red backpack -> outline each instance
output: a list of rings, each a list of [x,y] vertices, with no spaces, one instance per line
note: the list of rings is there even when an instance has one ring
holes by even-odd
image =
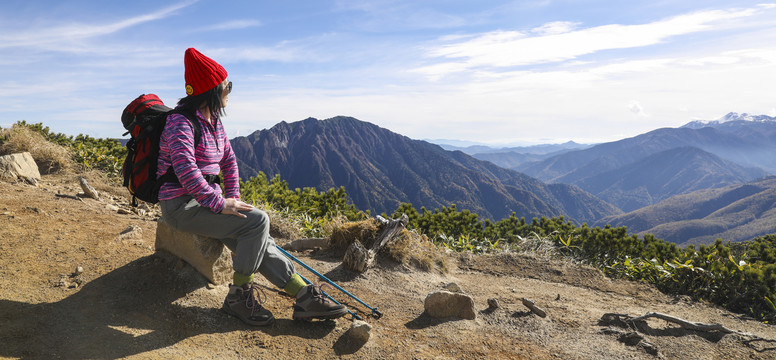
[[[168,115],[175,113],[183,114],[193,126],[194,134],[194,146],[196,150],[201,134],[201,129],[196,118],[180,109],[172,109],[168,107],[154,94],[143,94],[131,102],[124,110],[121,117],[124,128],[128,130],[124,135],[131,134],[131,139],[126,143],[127,153],[122,170],[125,186],[133,196],[132,204],[137,206],[137,199],[151,203],[157,203],[160,186],[166,182],[179,182],[171,166],[164,175],[157,178],[160,136],[165,126]]]

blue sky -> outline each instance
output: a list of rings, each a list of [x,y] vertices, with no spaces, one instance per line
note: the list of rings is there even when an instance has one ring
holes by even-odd
[[[183,52],[192,46],[225,66],[234,85],[224,123],[230,137],[245,135],[283,121],[292,122],[311,117],[324,119],[339,115],[353,116],[415,139],[456,139],[490,143],[554,143],[572,140],[583,143],[617,140],[661,127],[676,127],[695,119],[714,120],[729,112],[776,115],[776,5],[749,1],[588,1],[584,0],[488,1],[224,1],[3,1],[0,5],[0,88],[4,100],[0,116],[0,126],[7,127],[19,120],[47,125],[54,131],[73,135],[83,133],[99,137],[121,137],[119,115],[124,106],[140,93],[155,93],[171,105],[184,95]]]

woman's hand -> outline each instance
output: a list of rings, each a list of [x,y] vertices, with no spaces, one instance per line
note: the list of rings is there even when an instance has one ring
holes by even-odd
[[[221,212],[222,214],[233,215],[238,216],[244,218],[248,217],[244,214],[240,213],[239,211],[251,211],[254,207],[249,204],[233,198],[229,198],[225,200],[225,204]]]

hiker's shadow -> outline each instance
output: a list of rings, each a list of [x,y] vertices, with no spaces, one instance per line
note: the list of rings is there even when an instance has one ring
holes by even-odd
[[[204,278],[197,276],[180,276],[181,269],[175,269],[175,262],[159,255],[150,255],[136,260],[87,283],[72,295],[58,302],[34,304],[0,299],[0,344],[0,357],[27,358],[120,358],[170,346],[184,339],[198,335],[254,329],[272,336],[289,335],[322,338],[332,331],[335,325],[323,323],[298,331],[303,325],[280,319],[272,326],[253,328],[222,312],[217,305],[212,307],[186,306],[190,302],[186,295],[206,285]]]

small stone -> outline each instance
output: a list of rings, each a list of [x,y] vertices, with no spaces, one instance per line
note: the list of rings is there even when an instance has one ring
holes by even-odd
[[[38,187],[38,180],[32,177],[24,177],[24,181],[30,185]]]
[[[137,233],[142,234],[144,229],[139,226],[135,225],[128,225],[126,229],[122,230],[119,234],[121,235],[125,235],[131,233]]]
[[[83,191],[85,196],[98,200],[99,200],[99,194],[97,190],[95,189],[90,185],[88,183],[86,179],[82,177],[79,178],[80,185]]]
[[[361,344],[366,343],[369,339],[371,334],[372,326],[364,321],[358,320],[354,320],[348,333],[351,338]]]
[[[119,207],[111,204],[107,204],[106,207],[109,211],[117,212],[119,209]]]
[[[132,212],[123,208],[119,208],[118,210],[118,214],[127,215],[132,214]]]
[[[447,284],[442,288],[445,290],[455,293],[463,293],[463,292],[457,283],[452,282]]]
[[[522,303],[527,307],[534,313],[539,316],[543,318],[546,317],[546,312],[541,308],[535,305],[535,302],[531,299],[526,298],[522,298]]]
[[[74,273],[75,275],[79,275],[83,273],[84,272],[84,268],[81,266],[77,266]]]
[[[493,298],[488,298],[487,301],[489,308],[490,309],[492,310],[500,308],[500,305],[497,299]]]

